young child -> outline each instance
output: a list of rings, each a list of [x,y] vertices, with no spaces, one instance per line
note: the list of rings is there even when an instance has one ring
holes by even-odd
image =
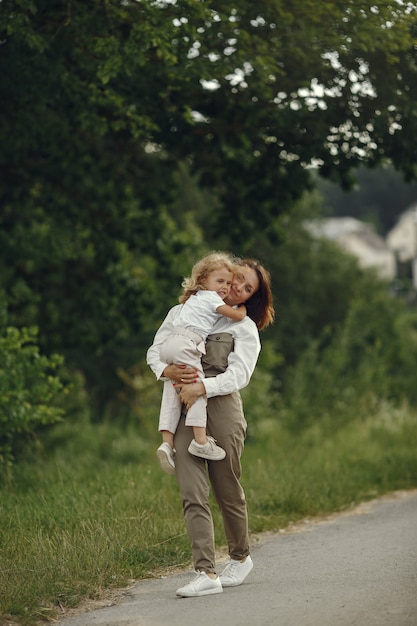
[[[223,315],[235,321],[241,321],[246,315],[246,309],[244,305],[234,308],[224,303],[223,299],[229,295],[235,267],[229,255],[222,253],[212,253],[196,263],[192,269],[191,276],[182,282],[183,292],[179,299],[183,305],[174,322],[174,330],[161,347],[160,356],[161,361],[168,364],[184,364],[195,369],[200,379],[204,378],[200,357],[205,353],[205,340],[211,332],[216,321]],[[174,437],[181,413],[181,402],[172,381],[168,380],[164,382],[159,422],[159,429],[162,433],[163,442],[156,452],[162,469],[169,474],[175,474],[174,447]],[[188,449],[191,454],[210,460],[222,460],[227,453],[217,445],[214,439],[206,434],[207,415],[206,411],[207,401],[206,396],[197,399],[187,412],[185,424],[192,427],[194,437]]]

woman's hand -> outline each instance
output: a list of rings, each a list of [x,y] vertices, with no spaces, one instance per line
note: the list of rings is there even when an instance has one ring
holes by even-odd
[[[181,391],[180,390],[179,396],[181,400],[186,406],[187,410],[193,405],[197,398],[203,396],[206,392],[204,384],[201,382],[197,382],[193,384],[188,384],[180,387]]]
[[[165,367],[162,374],[164,377],[168,378],[178,384],[188,384],[196,382],[198,376],[196,370],[193,368],[182,365],[170,364]]]

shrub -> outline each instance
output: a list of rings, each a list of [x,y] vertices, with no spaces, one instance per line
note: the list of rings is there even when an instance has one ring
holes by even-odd
[[[392,297],[379,286],[353,299],[350,303],[346,318],[336,331],[325,329],[317,340],[313,341],[287,377],[286,402],[293,425],[301,426],[327,417],[333,425],[355,417],[360,405],[365,413],[381,401],[387,401],[399,405],[404,400],[414,407],[417,403],[417,390],[415,368],[417,357],[417,312],[406,308],[401,300]]]
[[[36,327],[19,329],[6,326],[6,316],[3,308],[0,321],[0,465],[10,465],[14,459],[14,454],[17,444],[30,434],[47,425],[52,424],[62,419],[63,409],[53,404],[63,389],[63,385],[57,374],[57,369],[62,363],[62,357],[55,355],[48,357],[40,354],[37,343],[38,333]]]

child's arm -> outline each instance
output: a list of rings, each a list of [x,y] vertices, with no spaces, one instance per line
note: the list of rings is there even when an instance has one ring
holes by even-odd
[[[242,304],[237,307],[239,308],[234,308],[226,304],[218,306],[216,310],[220,314],[226,317],[235,321],[240,321],[244,319],[247,313],[246,306]]]

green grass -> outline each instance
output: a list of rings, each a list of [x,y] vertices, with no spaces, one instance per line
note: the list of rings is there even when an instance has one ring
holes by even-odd
[[[55,429],[52,452],[38,452],[15,467],[13,476],[3,483],[0,504],[0,616],[29,624],[43,618],[53,618],[58,607],[76,606],[82,599],[101,597],[107,588],[125,586],[129,581],[151,576],[159,569],[190,564],[190,548],[183,524],[181,506],[175,479],[160,472],[155,455],[158,436],[143,440],[132,427],[121,429],[107,425],[85,425],[76,432],[72,426],[63,424]],[[277,421],[267,420],[259,423],[250,431],[243,459],[244,475],[243,482],[248,500],[251,533],[283,528],[291,522],[347,508],[353,504],[393,490],[417,487],[417,416],[406,409],[401,410],[386,406],[371,418],[346,425],[335,432],[329,425],[317,426],[299,435],[284,430]],[[217,544],[221,547],[225,542],[219,514],[214,506]]]

